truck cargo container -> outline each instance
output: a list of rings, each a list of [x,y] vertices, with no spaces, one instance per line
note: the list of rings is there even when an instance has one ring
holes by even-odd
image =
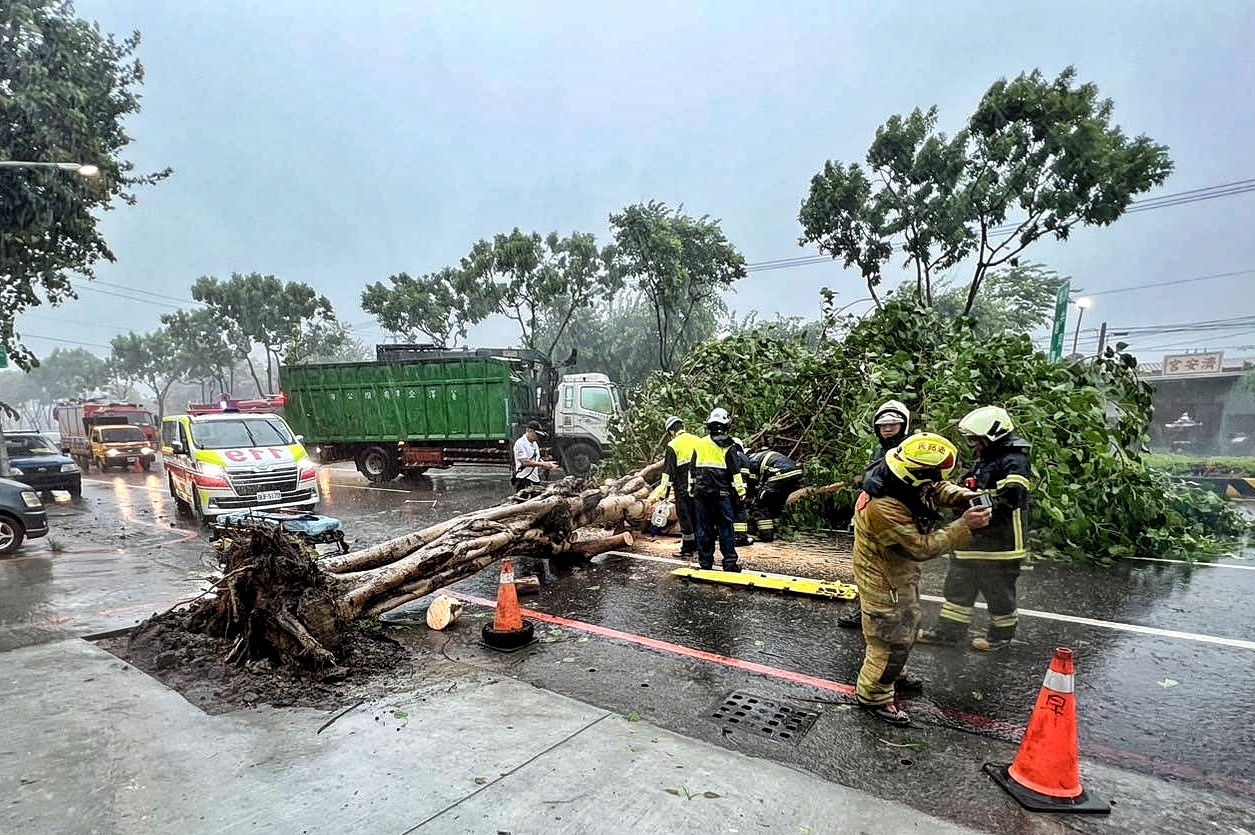
[[[425,345],[377,345],[377,361],[286,366],[280,370],[286,420],[323,462],[351,460],[371,482],[390,481],[400,474],[415,478],[430,468],[445,468],[457,463],[512,465],[513,443],[529,420],[539,420],[548,434],[544,444],[569,473],[584,475],[609,449],[609,420],[621,409],[617,389],[605,374],[561,375],[543,352],[520,349],[439,350]]]

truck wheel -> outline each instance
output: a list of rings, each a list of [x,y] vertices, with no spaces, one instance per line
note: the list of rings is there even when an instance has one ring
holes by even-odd
[[[68,488],[69,495],[73,498],[81,498],[82,494],[82,485],[81,480]]]
[[[148,472],[151,470],[153,462],[149,461],[142,462],[142,468],[144,472]]]
[[[395,458],[395,452],[389,450],[382,447],[375,446],[367,449],[359,457],[356,463],[360,473],[373,483],[384,483],[394,480],[398,474],[398,468]]]
[[[600,460],[600,452],[590,444],[576,443],[567,448],[563,452],[563,466],[567,474],[583,477],[590,473],[594,464]]]
[[[16,551],[21,545],[25,537],[25,530],[21,523],[15,519],[4,515],[0,515],[0,555],[7,555]]]

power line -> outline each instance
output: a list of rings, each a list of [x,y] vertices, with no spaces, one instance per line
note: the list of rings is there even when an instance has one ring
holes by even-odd
[[[93,342],[72,340],[60,338],[27,333],[20,336],[21,340],[32,339],[37,339],[79,346],[90,347],[97,347],[111,350],[111,346]]]
[[[154,299],[143,298],[103,289],[86,285],[77,288],[95,293],[118,298],[134,302],[149,304],[174,310],[179,310],[184,309],[177,305]]]
[[[1255,274],[1255,269],[1245,269],[1231,272],[1219,273],[1180,279],[1129,286],[1107,290],[1086,293],[1085,295],[1091,297],[1160,287],[1173,286],[1236,276]]]
[[[1255,191],[1255,179],[1247,179],[1132,201],[1124,214],[1136,213],[1247,193]],[[834,259],[824,255],[806,255],[773,259],[747,264],[747,272],[761,272],[827,263]],[[1013,231],[1020,227],[1022,221],[1003,224],[990,230],[994,235]]]
[[[185,305],[195,305],[204,306],[203,302],[194,299],[182,298],[142,289],[128,287],[128,286],[98,279],[94,279],[88,286],[95,285],[100,285],[144,296],[150,296],[154,298],[170,300]]]

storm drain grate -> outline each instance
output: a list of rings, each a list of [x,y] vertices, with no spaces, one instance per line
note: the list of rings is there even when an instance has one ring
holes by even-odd
[[[765,738],[795,744],[809,731],[818,717],[818,713],[793,705],[768,699],[742,691],[733,691],[710,714],[724,729],[741,731]]]

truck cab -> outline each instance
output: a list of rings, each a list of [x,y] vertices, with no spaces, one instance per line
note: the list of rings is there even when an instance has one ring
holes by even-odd
[[[599,373],[565,374],[561,379],[554,409],[554,445],[567,473],[584,474],[610,450],[610,421],[623,410],[620,392],[607,375]]]

